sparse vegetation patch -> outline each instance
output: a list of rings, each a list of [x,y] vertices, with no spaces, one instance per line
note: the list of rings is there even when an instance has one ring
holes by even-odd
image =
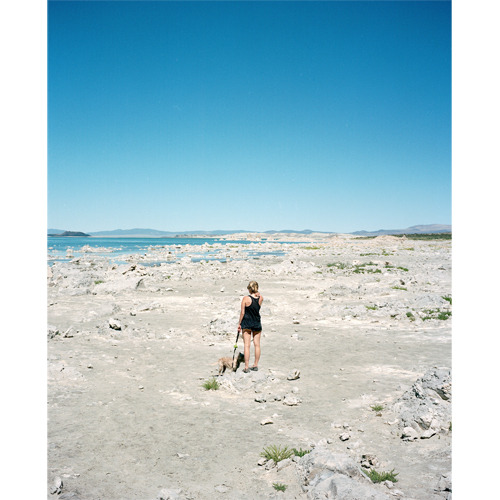
[[[421,319],[425,321],[435,319],[442,320],[446,320],[450,318],[453,312],[449,311],[442,311],[438,308],[439,309],[424,309],[423,311],[426,315]]]
[[[278,491],[283,491],[283,492],[287,489],[287,485],[286,485],[282,483],[273,483],[273,488]]]
[[[335,262],[333,263],[327,264],[327,267],[333,267],[339,269],[345,269],[349,266],[347,264],[340,262]]]
[[[294,455],[294,451],[286,446],[282,447],[279,445],[270,445],[261,452],[261,456],[269,460],[273,460],[276,463],[291,457]]]
[[[206,390],[218,390],[220,386],[219,382],[213,377],[212,378],[204,382],[202,385]]]
[[[301,447],[298,451],[296,448],[293,448],[293,453],[295,456],[302,457],[307,454],[310,453],[311,450],[302,450],[302,448]]]
[[[388,472],[379,472],[374,469],[367,471],[366,473],[370,479],[373,483],[378,483],[383,482],[387,480],[392,482],[394,483],[398,481],[399,480],[395,477],[399,474],[394,472],[394,469]]]
[[[370,261],[370,262],[360,264],[356,264],[354,269],[353,272],[358,274],[361,273],[381,273],[381,269],[367,269],[366,266],[377,266],[377,264]]]

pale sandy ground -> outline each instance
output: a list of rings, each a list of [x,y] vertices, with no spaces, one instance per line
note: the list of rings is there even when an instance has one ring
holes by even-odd
[[[173,258],[180,249],[162,248],[130,258],[128,263],[113,267],[110,258],[96,258],[91,253],[70,263],[56,263],[48,272],[48,349],[48,498],[55,477],[63,479],[62,497],[86,500],[155,499],[162,489],[182,489],[181,499],[247,499],[272,498],[275,492],[271,484],[278,482],[289,486],[283,498],[305,498],[293,465],[278,472],[256,465],[264,447],[274,444],[306,449],[327,438],[330,450],[345,452],[359,462],[363,454],[376,454],[380,471],[394,470],[399,473],[396,488],[407,498],[426,500],[440,497],[433,489],[441,474],[451,471],[451,431],[411,442],[403,441],[391,405],[430,367],[451,367],[451,320],[422,320],[426,309],[452,310],[443,296],[451,296],[451,241],[414,241],[391,237],[362,240],[351,237],[312,235],[299,245],[255,244],[258,251],[284,251],[285,255],[243,259],[245,248],[238,244],[220,250],[231,257],[227,263],[184,261],[153,267],[144,264]],[[232,355],[240,302],[249,280],[257,280],[264,295],[262,353],[259,373],[221,376],[238,384],[242,377],[253,379],[247,390],[233,391],[228,384],[215,391],[206,391],[201,384],[215,374],[217,358]],[[296,392],[302,403],[290,407],[268,396]],[[300,378],[289,382],[285,377],[292,369],[300,369]],[[344,423],[350,427],[350,440],[340,441]],[[268,397],[266,403],[255,402],[256,389]],[[109,328],[110,318],[120,321],[122,330]],[[380,417],[370,408],[377,403],[385,406]],[[372,264],[358,269],[373,271],[354,274],[355,264]],[[264,418],[272,418],[273,424],[260,425]],[[384,485],[379,490],[391,494]]]

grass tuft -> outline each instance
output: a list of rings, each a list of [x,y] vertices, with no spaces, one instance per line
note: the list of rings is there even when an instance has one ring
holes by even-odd
[[[283,492],[287,489],[287,485],[286,485],[282,483],[273,483],[273,488],[278,491],[283,491]]]
[[[365,472],[373,483],[378,483],[383,482],[387,480],[392,482],[394,483],[398,481],[399,480],[395,477],[399,474],[394,472],[394,469],[388,472],[377,472],[376,470],[372,469],[372,470]]]
[[[435,319],[442,320],[446,320],[450,318],[453,312],[449,311],[442,311],[439,309],[425,309],[423,312],[427,314],[422,319],[423,321]]]
[[[294,451],[286,446],[283,447],[275,445],[270,445],[261,452],[261,456],[269,460],[273,460],[276,463],[291,457],[294,455]]]
[[[299,449],[301,450],[298,450],[295,448],[292,449],[294,455],[300,457],[302,457],[307,454],[311,452],[311,450],[302,450],[302,448]]]
[[[202,385],[206,390],[218,390],[220,386],[219,382],[213,377],[212,378],[204,382]]]
[[[380,412],[385,408],[381,405],[378,404],[376,405],[371,406],[371,409],[376,412]]]

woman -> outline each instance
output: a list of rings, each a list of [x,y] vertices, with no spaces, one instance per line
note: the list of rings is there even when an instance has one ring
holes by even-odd
[[[244,373],[248,373],[250,370],[257,371],[261,351],[260,344],[260,340],[262,328],[261,324],[260,309],[263,299],[262,295],[258,291],[258,283],[252,280],[247,287],[249,294],[242,299],[238,328],[238,332],[243,331],[244,349],[244,358],[245,364]],[[249,369],[250,347],[252,336],[254,345],[254,365]]]

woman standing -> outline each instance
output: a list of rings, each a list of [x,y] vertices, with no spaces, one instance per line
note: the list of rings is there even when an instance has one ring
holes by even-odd
[[[257,371],[261,352],[260,341],[262,327],[261,323],[260,308],[263,301],[263,297],[258,290],[258,283],[251,280],[247,287],[249,294],[242,299],[238,328],[238,332],[243,331],[244,349],[244,356],[245,364],[244,373],[248,373],[250,370]],[[254,365],[249,369],[250,347],[252,336],[254,345]]]

